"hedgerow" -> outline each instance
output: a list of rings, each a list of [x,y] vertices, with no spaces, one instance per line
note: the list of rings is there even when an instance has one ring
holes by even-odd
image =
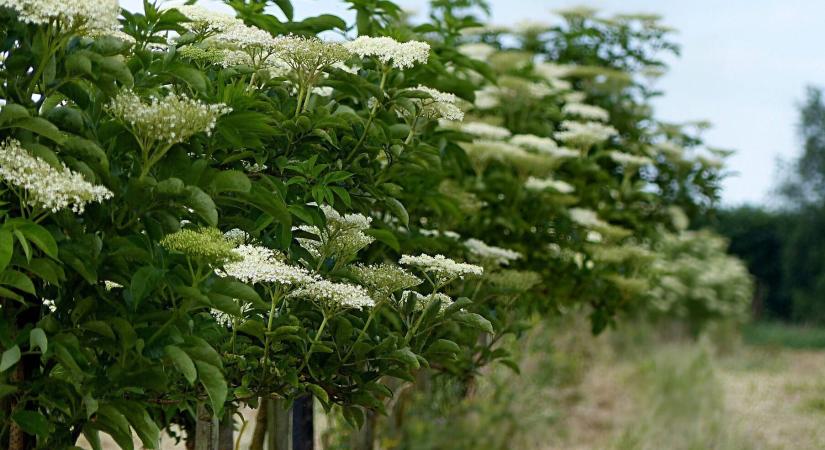
[[[103,432],[130,450],[133,432],[147,448],[156,448],[160,433],[178,424],[191,441],[198,426],[232,417],[234,411],[276,398],[288,403],[308,394],[359,426],[369,414],[382,413],[397,381],[414,382],[423,371],[459,381],[469,390],[481,367],[496,361],[517,368],[498,343],[502,336],[522,333],[536,317],[585,308],[597,332],[613,324],[622,312],[646,308],[648,270],[660,240],[671,248],[685,221],[714,207],[724,169],[689,128],[656,120],[647,101],[656,94],[643,76],[664,67],[658,52],[677,50],[655,18],[635,16],[605,19],[585,10],[565,12],[560,26],[531,25],[515,30],[485,27],[475,16],[475,3],[434,1],[426,24],[412,25],[396,4],[387,1],[351,0],[357,19],[353,27],[331,14],[294,21],[291,3],[228,1],[236,17],[191,5],[175,7],[145,3],[143,12],[120,11],[115,0],[0,0],[0,165],[0,324],[1,440],[13,449],[72,447],[82,434],[97,449]],[[710,295],[707,302],[747,301]],[[328,39],[329,31],[345,31],[347,38]]]

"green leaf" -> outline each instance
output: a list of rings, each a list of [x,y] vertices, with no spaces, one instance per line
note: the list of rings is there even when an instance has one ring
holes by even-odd
[[[12,419],[26,434],[33,435],[44,437],[48,436],[52,430],[52,426],[45,416],[39,412],[25,410],[16,412],[12,415]]]
[[[179,347],[171,345],[167,345],[164,349],[165,353],[172,361],[175,366],[184,376],[189,383],[193,385],[196,380],[197,376],[195,365],[191,358]]]
[[[392,231],[381,229],[368,229],[363,232],[373,237],[380,242],[385,244],[397,252],[400,252],[400,244],[394,233]]]
[[[217,193],[228,192],[239,192],[246,193],[250,191],[251,187],[251,183],[248,177],[242,172],[231,170],[219,172],[213,179],[211,183],[212,190]]]
[[[494,332],[491,322],[479,314],[466,312],[458,312],[452,316],[453,319],[465,325],[475,329],[490,333]]]
[[[385,198],[385,203],[389,209],[401,222],[405,226],[409,226],[409,216],[407,211],[403,204],[398,200],[391,197]]]
[[[29,222],[15,228],[20,230],[29,242],[31,242],[48,256],[54,259],[58,259],[58,246],[52,234],[45,228],[37,224]]]
[[[218,214],[216,206],[211,197],[199,188],[194,186],[187,186],[185,189],[189,195],[186,201],[186,205],[190,207],[211,226],[216,226],[218,221]]]
[[[12,385],[2,384],[0,384],[0,399],[1,399],[16,392],[17,392],[17,387]]]
[[[113,403],[121,413],[125,416],[129,423],[136,432],[145,449],[155,449],[160,437],[160,430],[157,425],[144,407],[140,403],[133,401],[118,401]]]
[[[286,17],[288,21],[292,21],[294,16],[293,7],[290,0],[274,0],[274,3],[279,7]]]
[[[98,424],[102,426],[103,430],[111,436],[122,449],[130,450],[134,450],[134,445],[132,441],[132,435],[129,423],[125,416],[111,404],[100,405],[97,415]]]
[[[20,272],[13,270],[4,270],[0,275],[0,285],[9,286],[24,292],[35,295],[35,288],[31,279],[26,275]]]
[[[229,278],[218,278],[211,286],[210,291],[222,295],[262,306],[267,306],[263,301],[255,289],[248,285],[239,281]]]
[[[329,403],[329,398],[328,394],[322,387],[315,384],[308,383],[306,386],[307,389],[324,404]]]
[[[409,347],[404,347],[404,348],[396,350],[392,352],[388,355],[390,358],[395,359],[403,363],[409,367],[416,369],[420,367],[420,362],[416,356]]]
[[[212,408],[216,415],[220,415],[222,411],[228,392],[226,381],[220,369],[213,365],[200,361],[195,361],[198,374],[198,378],[209,396]]]
[[[37,117],[29,117],[16,121],[12,124],[2,128],[7,128],[11,127],[18,128],[22,128],[32,132],[38,134],[59,144],[62,144],[66,138],[64,134],[53,124],[47,120]]]
[[[38,347],[42,353],[46,353],[48,346],[48,340],[46,335],[43,329],[39,328],[35,328],[30,331],[29,341],[30,348]]]
[[[19,361],[21,357],[21,353],[20,349],[18,345],[14,345],[14,346],[3,352],[2,357],[0,357],[0,372],[4,372],[14,365]]]
[[[136,309],[142,300],[155,288],[162,277],[162,272],[154,267],[150,266],[145,266],[136,270],[131,279],[129,289]]]
[[[13,253],[13,248],[14,242],[12,233],[6,230],[0,230],[0,273],[7,267],[11,260]]]

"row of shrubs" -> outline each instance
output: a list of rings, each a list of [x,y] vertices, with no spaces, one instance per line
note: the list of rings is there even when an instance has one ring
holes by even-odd
[[[145,1],[143,12],[121,10],[115,0],[0,0],[0,350],[0,440],[11,449],[71,448],[82,434],[96,450],[104,432],[122,448],[133,449],[133,434],[148,448],[156,448],[162,431],[182,428],[191,445],[197,430],[273,399],[288,403],[309,394],[356,426],[384,410],[395,388],[426,373],[470,386],[482,367],[496,362],[518,369],[499,342],[503,336],[521,334],[539,318],[585,309],[597,333],[628,312],[683,317],[700,327],[707,319],[741,316],[749,299],[749,278],[738,262],[725,256],[725,243],[704,232],[688,232],[690,221],[712,209],[718,197],[724,153],[703,146],[700,124],[667,124],[656,119],[649,104],[664,53],[679,51],[656,17],[642,16],[601,17],[591,10],[566,10],[556,24],[528,23],[514,29],[485,25],[483,1],[433,1],[427,21],[416,25],[396,4],[385,0],[350,0],[356,24],[328,14],[295,21],[290,1],[228,1],[234,15],[194,5],[160,7]]]

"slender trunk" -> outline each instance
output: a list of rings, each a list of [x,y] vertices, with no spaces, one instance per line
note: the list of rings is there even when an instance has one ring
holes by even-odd
[[[195,435],[195,450],[217,450],[219,427],[218,419],[207,407],[205,403],[201,402],[198,406]]]
[[[234,424],[233,415],[230,411],[226,411],[224,416],[220,423],[219,427],[218,450],[234,450]]]
[[[351,447],[355,450],[373,450],[375,446],[375,433],[378,415],[373,411],[368,411],[365,420],[364,424],[360,429],[353,432],[351,442]]]
[[[313,402],[313,397],[310,395],[306,395],[295,400],[293,404],[292,450],[314,450]]]
[[[265,438],[269,403],[268,400],[261,398],[259,404],[259,408],[256,417],[254,430],[249,450],[264,450],[264,446]]]
[[[272,450],[290,450],[290,411],[287,406],[287,402],[283,399],[280,398],[272,401],[272,408],[274,419],[274,440]]]
[[[23,431],[15,422],[11,422],[9,432],[9,450],[26,450],[33,447],[30,442],[30,438]],[[25,380],[25,371],[24,362],[20,361],[17,365],[11,379],[15,382],[15,384]],[[13,411],[16,406],[16,401],[11,402],[9,413],[13,412]]]

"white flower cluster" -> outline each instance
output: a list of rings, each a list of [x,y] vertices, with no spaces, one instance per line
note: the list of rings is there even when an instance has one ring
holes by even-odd
[[[127,125],[138,138],[150,143],[159,141],[170,145],[185,141],[193,135],[200,132],[205,132],[208,136],[216,124],[218,117],[231,112],[231,108],[223,104],[206,104],[198,100],[189,98],[185,95],[179,95],[171,93],[160,99],[156,97],[151,97],[149,103],[145,103],[137,94],[130,90],[124,90],[112,99],[107,108],[112,115]]]
[[[642,156],[633,155],[628,153],[617,151],[610,151],[609,156],[612,160],[618,164],[623,165],[635,167],[651,164],[653,162],[650,158]]]
[[[217,309],[211,309],[210,313],[215,319],[218,324],[228,328],[232,326],[236,318],[244,318],[252,309],[252,305],[247,303],[241,306],[239,315],[235,316]]]
[[[457,50],[462,54],[470,58],[485,61],[494,53],[498,50],[489,44],[481,43],[466,43],[468,44],[463,44],[457,47]]]
[[[120,6],[117,0],[0,0],[0,7],[10,8],[18,13],[19,20],[26,23],[41,25],[48,24],[52,21],[58,21],[62,26],[86,33],[90,33],[110,31],[119,28],[118,16],[120,15]]]
[[[566,77],[572,74],[574,67],[567,65],[562,65],[546,62],[540,62],[535,64],[534,71],[547,79],[552,80]]]
[[[375,302],[369,295],[365,288],[357,285],[342,283],[337,283],[321,279],[303,286],[291,293],[288,297],[308,299],[321,303],[325,303],[344,308],[358,308],[362,309],[374,306]]]
[[[456,96],[451,93],[445,93],[427,86],[419,85],[414,90],[425,92],[430,95],[431,99],[425,99],[421,100],[421,105],[424,116],[433,119],[439,118],[454,121],[461,121],[464,117],[464,113],[456,104]]]
[[[561,125],[562,131],[556,132],[554,136],[557,139],[566,143],[579,146],[586,148],[598,143],[603,142],[618,134],[617,130],[610,126],[595,122],[585,122],[563,121]]]
[[[232,251],[238,255],[240,259],[225,264],[223,269],[215,272],[220,276],[230,276],[247,283],[256,284],[268,284],[272,283],[287,286],[299,286],[313,281],[314,279],[305,269],[287,264],[282,257],[269,248],[251,245],[241,245]]]
[[[551,178],[540,178],[529,176],[525,183],[525,189],[533,191],[544,191],[548,189],[552,189],[563,194],[568,194],[574,192],[575,188],[568,183],[560,180],[555,180]]]
[[[94,185],[86,181],[81,174],[72,171],[64,165],[59,168],[54,167],[41,158],[30,155],[17,140],[7,139],[0,147],[0,179],[11,185],[26,191],[25,199],[30,206],[34,206],[55,212],[68,208],[74,212],[80,214],[84,212],[86,204],[92,202],[99,202],[112,198],[113,193],[104,186]]]
[[[321,208],[327,219],[326,228],[322,230],[315,226],[303,225],[295,228],[314,235],[319,239],[297,238],[298,243],[315,257],[331,257],[345,260],[351,258],[359,251],[374,241],[373,237],[364,233],[370,226],[372,218],[359,214],[347,214],[343,216],[330,206],[322,205]]]
[[[483,274],[483,267],[465,263],[459,263],[440,254],[433,256],[422,254],[417,256],[403,255],[400,260],[400,264],[418,268],[424,272],[434,275],[437,279],[436,281],[440,284],[448,282],[456,278],[462,277],[466,275],[475,275],[479,276]]]
[[[500,265],[509,265],[509,263],[523,257],[521,253],[504,248],[489,245],[482,241],[474,238],[470,238],[464,243],[472,255],[483,261],[491,261]]]
[[[474,107],[481,110],[486,110],[496,108],[500,103],[500,89],[495,86],[489,85],[479,90],[475,91],[475,98]]]
[[[568,103],[563,106],[562,113],[566,116],[577,117],[583,119],[605,122],[609,120],[609,112],[600,107],[581,103]]]
[[[488,283],[497,288],[513,291],[527,291],[540,284],[542,280],[541,276],[537,273],[532,271],[525,271],[506,269],[491,273],[484,278]]]
[[[505,139],[511,136],[511,132],[505,128],[481,122],[468,122],[461,125],[460,129],[464,132],[479,137],[489,139]]]
[[[190,22],[181,23],[187,30],[195,34],[208,35],[225,32],[235,27],[244,26],[243,21],[231,15],[215,11],[195,5],[183,5],[173,7],[176,9],[190,20]]]
[[[368,288],[376,297],[385,298],[391,297],[392,293],[418,285],[423,281],[401,267],[386,263],[374,265],[362,265],[360,264],[352,266],[352,270],[360,282]]]
[[[374,57],[384,64],[391,65],[398,69],[404,69],[413,67],[417,63],[426,63],[429,57],[430,45],[424,42],[412,41],[402,43],[388,37],[379,37],[361,36],[344,44],[348,50],[361,57]]]
[[[350,51],[343,44],[335,42],[326,42],[316,37],[280,36],[273,47],[275,54],[297,73],[303,79],[311,83],[315,81],[319,71],[324,68],[336,64],[341,64],[351,56]]]
[[[595,211],[584,208],[572,208],[568,211],[570,216],[570,217],[574,222],[583,227],[590,228],[605,228],[610,226],[601,219],[600,219]]]
[[[510,139],[510,143],[525,148],[545,153],[552,154],[559,148],[557,144],[552,138],[542,137],[530,134],[519,134],[514,136]]]

